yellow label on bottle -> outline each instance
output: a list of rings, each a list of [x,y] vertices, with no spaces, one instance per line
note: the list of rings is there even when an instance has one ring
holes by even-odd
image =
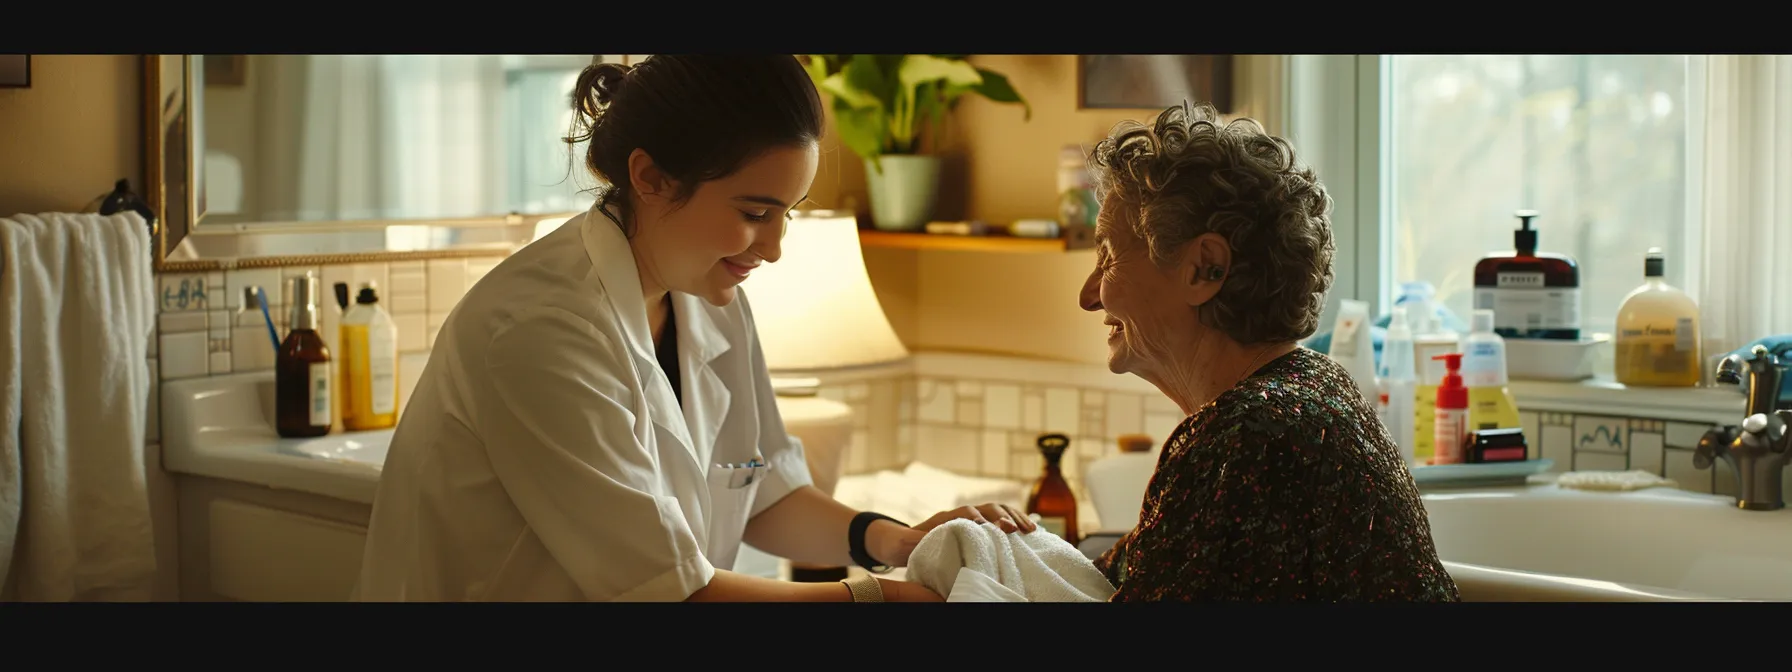
[[[1488,429],[1504,429],[1521,427],[1521,422],[1515,402],[1506,387],[1472,387],[1468,389],[1469,405],[1469,431],[1478,431]]]
[[[1036,516],[1039,527],[1061,538],[1066,538],[1067,522],[1064,517],[1050,517]]]
[[[351,431],[389,428],[397,423],[397,359],[395,335],[389,329],[373,328],[366,324],[344,324],[341,328],[341,374],[344,399],[344,426]]]
[[[1435,456],[1434,438],[1436,399],[1437,385],[1417,385],[1415,389],[1414,455],[1415,462],[1422,465],[1428,463]]]
[[[1693,386],[1699,383],[1701,376],[1698,353],[1696,323],[1690,318],[1678,318],[1672,326],[1661,324],[1644,324],[1621,328],[1614,342],[1614,373],[1619,382],[1629,385],[1678,386]]]

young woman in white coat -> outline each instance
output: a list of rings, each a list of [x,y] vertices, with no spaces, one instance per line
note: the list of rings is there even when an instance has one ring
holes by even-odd
[[[512,255],[471,288],[443,325],[390,447],[373,509],[357,595],[368,601],[940,601],[917,584],[870,577],[835,583],[783,582],[729,571],[743,542],[793,561],[823,565],[902,566],[925,531],[958,516],[1031,532],[1033,523],[1005,505],[985,505],[941,513],[914,527],[845,506],[812,486],[800,444],[786,433],[776,406],[748,302],[736,287],[759,265],[777,262],[789,211],[805,199],[816,173],[824,120],[819,93],[793,56],[653,55],[633,68],[607,63],[586,68],[573,93],[577,123],[569,142],[589,141],[584,164],[608,186],[593,209]]]

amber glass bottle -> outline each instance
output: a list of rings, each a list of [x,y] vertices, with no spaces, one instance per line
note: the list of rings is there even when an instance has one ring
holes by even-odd
[[[1048,530],[1073,544],[1079,542],[1077,519],[1078,505],[1074,494],[1062,473],[1061,461],[1069,445],[1069,438],[1062,434],[1045,434],[1038,437],[1037,446],[1044,458],[1043,472],[1033,484],[1026,506],[1028,515],[1037,515],[1042,528]]]
[[[308,275],[292,278],[291,309],[289,331],[277,354],[276,367],[276,429],[280,436],[291,438],[306,438],[327,435],[333,423],[333,405],[331,399],[330,353],[321,336],[317,333],[316,278]]]

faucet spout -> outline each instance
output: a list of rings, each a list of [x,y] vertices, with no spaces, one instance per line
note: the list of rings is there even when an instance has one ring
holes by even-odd
[[[1700,437],[1694,452],[1694,467],[1701,470],[1712,468],[1715,462],[1719,460],[1730,461],[1729,446],[1736,441],[1741,431],[1736,425],[1725,425],[1708,430]]]

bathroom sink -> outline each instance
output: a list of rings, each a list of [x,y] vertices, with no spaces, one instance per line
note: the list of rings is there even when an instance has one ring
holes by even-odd
[[[1458,574],[1458,567],[1470,566],[1464,573],[1518,577],[1540,574],[1582,584],[1678,599],[1792,600],[1792,510],[1761,512],[1736,509],[1732,498],[1664,488],[1618,493],[1560,489],[1551,484],[1427,494],[1423,497],[1440,557]]]
[[[383,465],[394,431],[393,429],[331,435],[312,439],[280,440],[279,450],[317,459],[325,459],[364,466],[377,470]]]
[[[271,370],[164,382],[162,386],[162,434],[164,467],[175,473],[310,493],[360,503],[372,503],[393,430],[338,433],[310,439],[281,439],[273,429],[274,376]]]

